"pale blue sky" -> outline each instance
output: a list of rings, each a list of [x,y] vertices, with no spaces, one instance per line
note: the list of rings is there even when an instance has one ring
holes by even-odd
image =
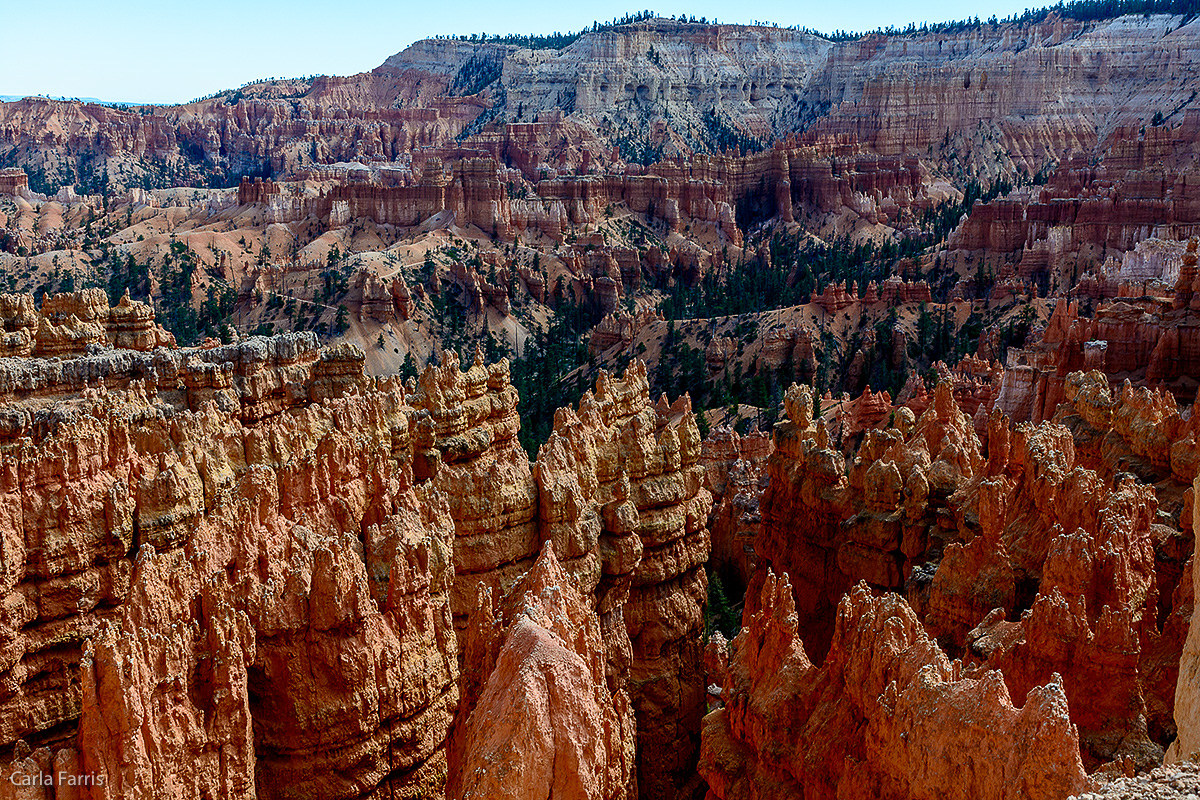
[[[5,35],[0,52],[0,95],[46,94],[141,102],[176,103],[261,78],[317,74],[351,74],[371,69],[416,40],[438,34],[566,32],[648,7],[664,16],[684,14],[736,23],[761,20],[828,31],[835,29],[855,30],[994,15],[1003,17],[1032,5],[1028,0],[981,0],[968,4],[951,0],[822,2],[773,2],[769,0],[682,0],[653,4],[640,0],[583,3],[547,0],[513,3],[460,0],[449,2],[371,2],[367,0],[267,2],[212,0],[184,3],[141,0],[59,0],[53,2],[9,4],[3,15]]]

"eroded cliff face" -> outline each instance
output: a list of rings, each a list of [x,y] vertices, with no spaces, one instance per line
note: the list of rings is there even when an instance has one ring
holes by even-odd
[[[413,426],[417,475],[428,477],[448,498],[456,529],[451,604],[460,633],[477,637],[479,607],[521,591],[543,541],[554,547],[555,561],[576,582],[600,631],[606,692],[630,699],[637,716],[638,746],[637,784],[644,796],[671,796],[696,782],[694,767],[704,695],[701,643],[706,586],[704,569],[710,548],[705,522],[712,499],[701,483],[699,432],[686,397],[674,404],[650,402],[645,365],[636,361],[619,381],[603,373],[577,410],[559,409],[551,436],[532,465],[517,442],[516,395],[508,380],[507,361],[485,368],[480,357],[463,373],[452,355],[444,364],[425,372],[410,399],[417,410]],[[461,759],[469,762],[470,716],[492,680],[494,654],[478,662],[469,645],[463,652],[463,696],[459,714]]]
[[[0,106],[0,150],[48,177],[72,184],[98,180],[102,172],[121,185],[138,184],[143,176],[159,177],[164,165],[194,178],[268,172],[277,175],[337,161],[388,161],[403,164],[421,149],[459,157],[490,152],[532,175],[542,168],[603,166],[657,154],[671,157],[721,149],[731,131],[746,141],[769,143],[807,129],[822,137],[859,140],[875,156],[922,156],[989,181],[998,175],[1035,174],[1051,163],[1092,154],[1120,126],[1137,131],[1157,110],[1183,114],[1195,74],[1198,24],[1163,14],[1086,22],[1050,15],[1038,23],[971,26],[837,42],[787,28],[686,23],[656,18],[584,34],[560,49],[526,49],[514,43],[443,40],[420,41],[371,72],[352,76],[258,83],[185,105],[129,110],[32,98]],[[92,157],[95,175],[80,174],[82,153]]]
[[[917,421],[909,409],[899,408],[889,428],[869,430],[851,463],[832,443],[824,421],[813,420],[813,398],[807,387],[793,386],[785,399],[787,418],[775,428],[775,450],[767,464],[770,481],[760,503],[764,526],[754,548],[760,560],[758,580],[767,566],[785,572],[794,583],[802,637],[815,658],[823,658],[832,630],[837,602],[860,579],[882,589],[900,590],[934,551],[939,553],[951,536],[940,521],[946,514],[947,498],[979,469],[982,459],[972,425],[955,402],[948,382],[938,386],[933,402]]]
[[[527,455],[515,438],[521,424],[516,412],[517,394],[510,384],[507,360],[486,367],[479,352],[469,369],[461,371],[456,354],[422,373],[411,400],[417,412],[414,420],[415,468],[419,478],[431,480],[448,499],[455,526],[454,566],[456,574],[451,603],[458,627],[462,628],[475,602],[478,586],[489,586],[497,595],[511,588],[517,576],[531,566],[539,544],[538,492]]]
[[[85,796],[359,797],[377,790],[410,797],[441,790],[447,770],[443,743],[457,702],[456,646],[449,605],[453,527],[447,498],[433,486],[415,486],[404,388],[392,381],[374,385],[362,375],[361,353],[352,348],[320,351],[312,335],[288,335],[204,351],[159,351],[141,361],[123,351],[101,351],[87,358],[85,388],[48,376],[41,384],[19,380],[5,395],[8,426],[3,442],[4,742],[14,768],[26,769],[50,758],[106,780],[83,791]],[[34,371],[37,362],[8,361],[6,367]]]
[[[987,419],[986,450],[948,381],[938,385],[919,417],[903,406],[868,430],[848,457],[835,447],[806,387],[790,389],[772,447],[715,439],[706,460],[688,400],[650,402],[646,367],[636,361],[620,380],[604,374],[575,409],[561,409],[535,463],[514,442],[519,425],[506,362],[460,369],[453,356],[408,384],[365,377],[361,352],[350,346],[320,349],[311,335],[288,335],[196,349],[116,350],[96,345],[75,359],[8,359],[0,364],[3,594],[2,729],[6,765],[28,774],[57,768],[106,776],[80,796],[287,797],[488,796],[499,790],[603,798],[696,796],[705,780],[715,797],[972,795],[1061,797],[1084,786],[1083,770],[1152,766],[1187,718],[1190,667],[1178,668],[1192,606],[1193,418],[1166,393],[1128,387],[1114,392],[1102,372],[1069,374],[1054,422],[1014,425],[998,410]],[[711,499],[704,464],[724,476],[723,503],[739,496],[731,463],[765,458],[768,478],[743,631],[728,652],[702,652]],[[724,682],[721,709],[702,722],[709,675]],[[929,765],[978,762],[963,790],[947,788],[961,778]]]
[[[1200,694],[1197,690],[1200,684],[1200,626],[1190,625],[1180,660],[1175,698],[1174,718],[1177,725],[1177,738],[1167,750],[1166,762],[1195,761],[1200,750]],[[1193,598],[1197,595],[1196,582],[1200,577],[1194,567],[1195,561],[1193,557],[1192,584]],[[1193,503],[1193,531],[1200,512]],[[1194,483],[1193,490],[1197,488]]]
[[[1005,432],[1002,420],[993,420],[987,476],[963,492],[975,491],[981,536],[954,553],[960,564],[945,558],[932,579],[930,602],[960,609],[960,618],[973,620],[983,608],[979,604],[971,615],[961,613],[963,599],[980,594],[968,588],[976,573],[1001,576],[991,580],[998,587],[1010,568],[1015,590],[1013,607],[1000,603],[967,634],[969,656],[1001,669],[1015,697],[1053,673],[1061,675],[1089,768],[1118,758],[1130,758],[1142,768],[1162,759],[1162,747],[1172,734],[1173,668],[1181,643],[1171,612],[1182,613],[1183,598],[1158,600],[1159,590],[1176,593],[1178,583],[1169,570],[1156,574],[1156,545],[1173,532],[1157,522],[1155,490],[1123,474],[1106,479],[1076,464],[1070,433],[1056,424]],[[1031,604],[1027,592],[1037,583]],[[996,439],[1008,438],[1007,448]]]
[[[31,774],[49,764],[105,778],[81,796],[290,797],[444,796],[491,796],[499,786],[541,796],[553,788],[596,798],[673,797],[698,791],[695,763],[705,696],[701,644],[711,497],[701,486],[700,439],[688,401],[650,403],[645,366],[637,361],[619,381],[604,375],[576,410],[560,409],[554,434],[532,464],[514,438],[520,426],[506,361],[461,369],[453,355],[409,383],[365,376],[361,351],[346,345],[321,350],[312,334],[290,334],[222,346],[145,352],[94,347],[76,359],[7,359],[0,363],[2,596],[0,730],[6,765]]]
[[[608,652],[610,688],[626,687],[634,705],[638,738],[638,788],[643,798],[689,797],[700,791],[695,765],[705,693],[702,645],[707,578],[704,569],[711,548],[706,522],[713,499],[702,483],[699,432],[687,396],[669,405],[664,395],[655,405],[650,402],[645,364],[636,360],[619,381],[602,374],[594,391],[585,394],[577,410],[559,409],[553,433],[539,453],[537,475],[543,490],[543,511],[557,521],[546,534],[564,556],[579,552],[581,533],[594,538],[599,557],[592,568],[587,558],[579,558],[584,585],[594,588]],[[584,505],[574,498],[590,498],[593,517],[575,510]]]

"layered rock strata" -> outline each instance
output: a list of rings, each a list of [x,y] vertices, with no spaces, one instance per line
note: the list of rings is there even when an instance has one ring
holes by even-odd
[[[458,699],[456,647],[449,606],[453,528],[447,498],[431,485],[415,485],[404,388],[393,382],[373,384],[362,373],[362,354],[352,348],[320,352],[312,335],[287,335],[209,351],[179,351],[179,372],[166,376],[117,350],[91,356],[95,388],[56,386],[50,416],[21,409],[44,402],[36,393],[8,399],[3,444],[3,697],[4,743],[19,770],[48,759],[105,779],[82,796],[360,797],[379,792],[410,798],[441,791],[446,773],[444,742]]]
[[[1061,675],[1088,767],[1127,757],[1142,768],[1162,759],[1162,746],[1171,738],[1175,667],[1182,644],[1181,622],[1190,614],[1191,597],[1180,594],[1180,574],[1161,562],[1177,533],[1161,522],[1154,487],[1139,484],[1132,475],[1119,474],[1107,480],[1078,464],[1069,430],[1056,425],[1010,430],[999,416],[989,426],[989,462],[980,477],[962,490],[961,520],[969,531],[969,516],[978,518],[979,534],[966,544],[949,546],[931,582],[929,606],[942,634],[955,640],[968,625],[966,657],[1001,669],[1014,697],[1056,674]],[[995,607],[979,620],[986,604]]]
[[[1011,350],[994,404],[1015,420],[1037,422],[1051,418],[1066,398],[1068,374],[1083,371],[1098,371],[1119,381],[1126,379],[1168,389],[1179,399],[1190,403],[1195,397],[1195,376],[1200,368],[1200,330],[1195,311],[1186,306],[1173,309],[1170,297],[1119,298],[1102,303],[1091,318],[1081,315],[1078,300],[1059,299],[1040,339],[1023,349]]]
[[[88,289],[75,292],[43,296],[40,309],[31,294],[0,294],[0,357],[28,356],[51,357],[79,356],[91,345],[103,345],[122,349],[149,351],[159,347],[175,347],[174,337],[156,323],[153,309],[145,303],[131,300],[127,290],[116,306],[110,307],[107,296],[102,289]]]
[[[1087,173],[1089,156],[1106,147],[1118,172],[1174,154],[1171,143],[1193,140],[1197,116],[1188,110],[1199,28],[1167,14],[1083,22],[1048,13],[1035,21],[884,34],[834,42],[804,31],[767,26],[734,26],[652,19],[590,32],[561,48],[527,50],[518,43],[438,39],[419,42],[370,72],[352,76],[258,83],[181,106],[132,109],[32,98],[0,106],[0,153],[70,184],[85,182],[87,166],[128,185],[166,165],[185,175],[314,172],[337,162],[391,162],[401,171],[418,172],[428,152],[453,160],[486,155],[512,164],[530,178],[562,170],[585,172],[620,161],[616,145],[624,137],[668,156],[721,146],[723,129],[766,144],[803,130],[830,141],[860,140],[867,151],[817,175],[809,189],[772,181],[762,196],[790,221],[787,195],[837,195],[823,190],[848,173],[870,174],[861,160],[930,158],[981,177],[1034,175],[1051,163],[1079,160],[1075,173]],[[1164,199],[1156,181],[1134,181],[1114,197],[1100,181],[1095,204],[1049,204],[1049,214],[1028,214],[1042,230],[1067,216],[1086,237],[1094,209],[1107,216],[1106,204],[1137,210]],[[895,220],[918,187],[869,179],[846,189],[846,199],[875,222]],[[1155,109],[1162,124],[1150,124]]]
[[[453,355],[409,385],[364,377],[362,353],[349,346],[320,351],[312,335],[288,335],[214,348],[141,352],[110,349],[63,361],[9,360],[0,373],[7,510],[3,518],[6,581],[4,743],[21,769],[50,757],[107,777],[107,798],[152,791],[197,796],[415,796],[443,791],[452,721],[457,713],[456,755],[490,759],[478,721],[500,713],[538,728],[544,724],[510,708],[489,684],[498,664],[535,671],[561,661],[561,645],[589,664],[572,687],[588,687],[607,749],[588,770],[601,797],[668,796],[691,784],[705,695],[701,650],[710,496],[702,486],[699,433],[687,402],[650,404],[645,367],[638,361],[620,381],[603,376],[576,411],[560,410],[554,434],[532,466],[514,438],[519,426],[506,362],[460,370]],[[506,611],[492,650],[482,646],[473,614],[505,595],[548,603],[535,631]],[[576,586],[565,600],[546,595],[568,577]],[[557,696],[571,707],[578,694],[568,686]],[[635,708],[641,761],[635,773]],[[560,630],[560,611],[575,621]]]
[[[637,716],[638,752],[637,778],[640,796],[650,798],[691,796],[700,790],[695,768],[705,690],[702,645],[710,539],[705,524],[713,500],[703,485],[700,437],[687,395],[668,405],[665,396],[651,405],[645,364],[635,360],[620,381],[602,373],[593,392],[585,393],[577,411],[562,408],[556,413],[554,432],[538,453],[537,478],[542,490],[543,518],[555,521],[545,532],[569,570],[579,575],[584,586],[594,589],[608,653],[610,690],[626,687]],[[591,563],[582,545],[596,540],[600,559]]]
[[[518,575],[531,567],[539,545],[538,490],[528,457],[516,438],[521,423],[516,411],[517,393],[510,383],[507,360],[486,367],[479,352],[466,372],[460,369],[457,355],[451,353],[438,365],[424,371],[410,396],[413,407],[414,470],[418,480],[430,480],[447,496],[455,528],[454,565],[456,575],[450,601],[458,628],[462,629],[475,602],[478,586],[487,586],[498,596],[510,590]]]
[[[1195,761],[1200,758],[1200,683],[1200,625],[1193,624],[1189,626],[1180,660],[1175,697],[1174,718],[1177,728],[1177,737],[1168,750],[1166,756],[1166,762]],[[1200,595],[1195,584],[1200,581],[1200,571],[1195,570],[1195,558],[1193,557],[1192,581],[1193,597]],[[1193,531],[1200,512],[1193,503]]]

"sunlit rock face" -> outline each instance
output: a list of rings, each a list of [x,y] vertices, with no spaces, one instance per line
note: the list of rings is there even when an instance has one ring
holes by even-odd
[[[704,694],[701,648],[710,497],[701,485],[700,439],[688,401],[650,403],[644,365],[636,362],[620,381],[604,376],[577,411],[562,409],[555,433],[532,465],[514,438],[519,424],[506,362],[461,370],[452,356],[408,384],[364,376],[362,352],[349,345],[320,349],[312,335],[287,334],[224,346],[144,352],[101,348],[71,360],[9,359],[3,364],[4,626],[4,739],[13,767],[28,771],[50,762],[104,777],[106,795],[289,797],[443,796],[448,777],[463,796],[487,796],[489,783],[473,765],[541,751],[547,732],[571,730],[574,746],[553,744],[564,767],[552,771],[561,787],[583,785],[587,797],[635,797],[640,785],[692,783]],[[638,764],[639,737],[680,751],[664,769],[656,755]],[[539,797],[549,776],[531,773],[521,785]],[[521,735],[496,738],[496,717]],[[650,687],[675,687],[665,698]]]
[[[311,335],[283,335],[210,350],[102,351],[69,362],[8,361],[3,458],[4,722],[3,739],[17,767],[52,761],[105,779],[96,796],[360,797],[379,789],[401,795],[440,790],[447,769],[443,742],[457,702],[456,646],[450,614],[453,525],[447,498],[432,486],[414,484],[405,390],[396,382],[373,383],[362,374],[362,353],[351,347],[320,350]]]

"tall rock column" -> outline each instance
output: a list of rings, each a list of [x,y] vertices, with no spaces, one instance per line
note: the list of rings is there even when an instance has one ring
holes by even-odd
[[[521,423],[517,414],[517,391],[511,386],[507,359],[486,367],[479,351],[468,370],[460,371],[458,357],[450,352],[440,365],[426,369],[409,401],[417,411],[415,418],[418,479],[428,479],[448,497],[455,528],[454,549],[455,578],[450,599],[457,629],[464,630],[479,586],[489,586],[498,597],[513,586],[518,576],[532,565],[539,544],[538,519],[538,493],[529,459],[516,438]]]
[[[624,616],[634,650],[630,684],[638,719],[639,780],[642,796],[651,800],[697,796],[699,780],[695,772],[701,720],[707,708],[702,638],[707,597],[707,575],[704,569],[711,546],[706,524],[713,500],[703,485],[703,468],[699,463],[701,439],[687,395],[668,407],[665,397],[653,408],[633,416],[622,434],[631,497],[639,514],[638,534],[644,547],[641,563],[634,574]],[[640,382],[646,381],[644,365],[631,377]]]
[[[594,392],[585,394],[577,411],[559,410],[554,434],[539,458],[539,470],[553,458],[578,468],[581,485],[590,485],[604,526],[599,538],[600,574],[595,590],[608,650],[610,681],[625,675],[638,720],[638,789],[643,798],[690,797],[700,790],[695,768],[705,696],[702,644],[707,578],[704,568],[711,548],[705,523],[712,504],[711,495],[703,486],[699,433],[688,397],[651,404],[645,363],[634,361],[619,381],[602,372]]]

